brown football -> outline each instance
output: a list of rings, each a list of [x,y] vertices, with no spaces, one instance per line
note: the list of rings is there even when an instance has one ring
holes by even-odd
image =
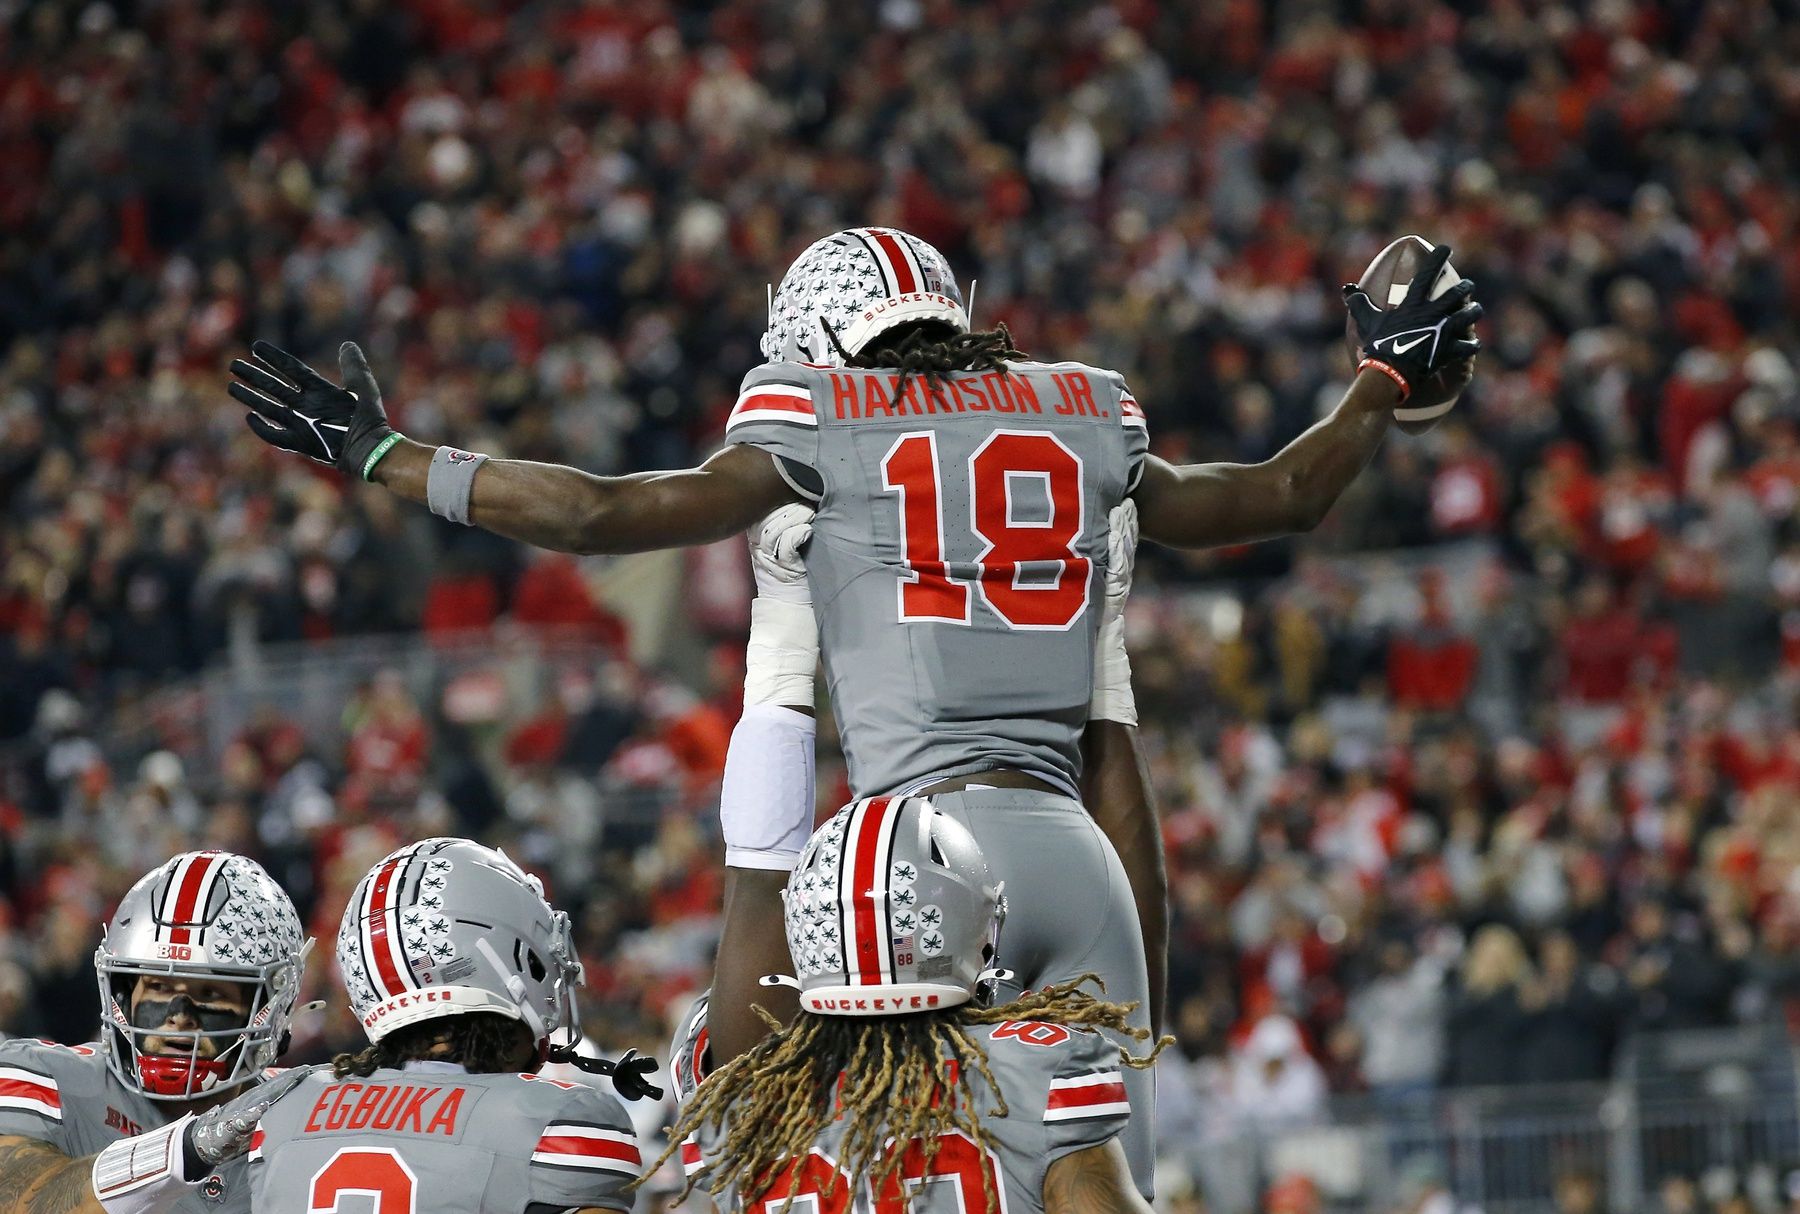
[[[1393,242],[1376,255],[1356,283],[1378,308],[1389,309],[1403,300],[1409,284],[1422,267],[1433,243],[1418,235],[1406,235]],[[1414,389],[1404,406],[1394,409],[1395,424],[1404,432],[1417,435],[1429,430],[1451,411],[1470,378],[1466,363],[1463,367],[1442,371]],[[1461,274],[1446,262],[1432,287],[1431,298],[1436,298],[1461,281]],[[1353,367],[1361,360],[1361,346],[1353,321],[1346,319],[1346,340]]]

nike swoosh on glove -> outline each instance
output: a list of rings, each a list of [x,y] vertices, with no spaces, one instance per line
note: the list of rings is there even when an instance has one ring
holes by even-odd
[[[331,383],[294,355],[263,340],[252,344],[253,361],[234,359],[229,368],[239,381],[228,385],[230,395],[253,411],[245,417],[250,428],[261,440],[366,480],[376,461],[370,458],[384,452],[383,441],[396,433],[388,423],[379,388],[358,345],[345,341],[338,351],[343,387]]]
[[[1429,290],[1453,252],[1449,245],[1436,245],[1410,283],[1402,301],[1390,309],[1378,308],[1365,291],[1346,283],[1341,292],[1356,329],[1362,357],[1392,369],[1405,383],[1408,392],[1446,366],[1474,356],[1481,348],[1471,329],[1484,313],[1481,305],[1470,300],[1475,283],[1465,278],[1433,300]]]

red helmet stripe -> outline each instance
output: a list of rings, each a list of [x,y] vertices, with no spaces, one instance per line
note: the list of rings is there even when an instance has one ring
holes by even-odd
[[[210,888],[210,876],[222,858],[221,852],[209,851],[196,854],[187,859],[185,871],[181,876],[173,907],[166,916],[166,920],[173,925],[185,925],[193,922],[197,915],[197,910],[204,905],[203,896]],[[186,926],[172,926],[170,930],[170,943],[191,944],[191,929]]]
[[[846,962],[855,983],[874,986],[890,980],[891,951],[886,912],[886,862],[891,849],[890,839],[900,803],[890,798],[874,798],[853,815],[844,845],[851,861],[845,873],[851,886],[842,892],[843,904],[851,908],[851,929],[846,949]]]
[[[918,278],[913,269],[910,260],[898,241],[891,233],[878,229],[869,229],[865,232],[871,240],[878,256],[887,262],[887,268],[900,294],[912,293],[919,290]]]
[[[373,964],[369,976],[376,986],[378,996],[385,999],[415,986],[399,949],[395,931],[390,931],[402,872],[413,854],[409,853],[390,860],[379,868],[370,880],[363,917],[364,944],[367,958]]]

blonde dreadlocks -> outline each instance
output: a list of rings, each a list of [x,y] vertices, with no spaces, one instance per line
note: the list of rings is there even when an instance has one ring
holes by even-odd
[[[767,1195],[785,1163],[805,1157],[821,1133],[841,1116],[848,1124],[840,1160],[851,1175],[870,1177],[877,1192],[895,1181],[904,1153],[883,1151],[889,1140],[920,1141],[928,1165],[943,1134],[961,1130],[985,1152],[993,1148],[982,1118],[1007,1116],[1009,1111],[980,1043],[964,1030],[967,1026],[1029,1020],[1086,1029],[1107,1029],[1142,1043],[1150,1033],[1128,1023],[1137,1003],[1109,1003],[1076,988],[1091,980],[1104,994],[1104,985],[1091,972],[1069,983],[1049,986],[996,1008],[965,1005],[941,1011],[865,1019],[803,1013],[785,1028],[757,1007],[774,1031],[753,1049],[726,1064],[699,1087],[670,1136],[670,1145],[644,1173],[653,1175],[685,1139],[707,1125],[724,1126],[725,1134],[709,1172],[708,1191],[716,1197],[735,1184],[744,1208]],[[981,1073],[997,1105],[979,1112],[969,1078],[971,1070]],[[1147,1068],[1173,1038],[1163,1037],[1148,1056],[1134,1056],[1121,1047],[1121,1061],[1132,1068]],[[987,1214],[998,1208],[991,1169],[982,1169]],[[783,1212],[791,1206],[801,1176],[796,1168],[790,1178]],[[693,1190],[697,1177],[689,1177],[682,1198]]]
[[[928,321],[901,325],[883,334],[853,357],[845,351],[833,329],[826,323],[825,331],[847,366],[867,369],[896,367],[901,373],[892,393],[895,399],[904,397],[906,385],[913,376],[923,376],[928,384],[940,385],[946,375],[961,371],[1008,371],[1007,362],[1025,360],[1030,356],[1015,347],[1008,327],[1002,322],[993,329],[969,333],[956,331],[942,322]]]

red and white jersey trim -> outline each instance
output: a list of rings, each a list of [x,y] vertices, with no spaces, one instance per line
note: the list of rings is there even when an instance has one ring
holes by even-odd
[[[746,389],[741,394],[728,419],[727,430],[740,424],[757,421],[772,421],[816,427],[818,423],[810,390],[802,386],[785,384],[765,384]]]
[[[37,1114],[58,1121],[62,1120],[60,1093],[55,1080],[51,1077],[17,1067],[0,1067],[0,1109],[15,1109]]]
[[[696,1140],[691,1136],[683,1140],[681,1147],[681,1159],[684,1175],[691,1176],[702,1170],[705,1165],[701,1149]]]
[[[248,1162],[259,1162],[263,1159],[262,1148],[265,1138],[264,1131],[258,1126],[253,1132],[250,1142],[250,1146],[247,1156]]]
[[[1123,392],[1120,397],[1119,403],[1121,412],[1121,421],[1123,425],[1147,430],[1147,418],[1142,408],[1129,392]]]
[[[1043,1118],[1044,1122],[1057,1122],[1109,1116],[1128,1116],[1131,1110],[1120,1072],[1115,1069],[1090,1074],[1052,1080],[1049,1091],[1047,1105]]]
[[[617,1172],[636,1176],[642,1168],[641,1154],[634,1134],[592,1125],[573,1123],[556,1123],[546,1127],[531,1156],[532,1163],[554,1166]]]

